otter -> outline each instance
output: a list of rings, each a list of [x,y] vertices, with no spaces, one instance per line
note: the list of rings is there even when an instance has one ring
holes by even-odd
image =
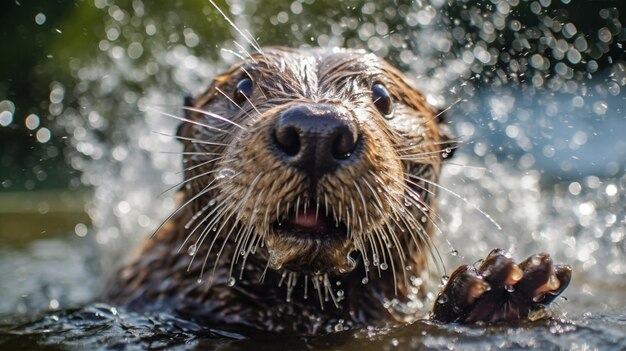
[[[166,311],[221,330],[277,332],[309,335],[350,328],[406,322],[419,317],[390,306],[390,301],[406,302],[410,295],[423,297],[424,291],[412,283],[427,269],[428,256],[432,254],[431,235],[437,219],[434,200],[441,166],[456,145],[441,115],[399,70],[373,54],[358,50],[266,48],[215,78],[204,93],[187,102],[177,135],[184,147],[184,181],[178,193],[180,206],[144,245],[139,256],[120,270],[105,293],[106,299],[132,310]],[[532,310],[545,306],[564,290],[572,276],[569,266],[554,265],[548,254],[535,255],[517,265],[505,251],[495,250],[478,266],[462,266],[454,272],[438,297],[430,317],[443,322],[497,321],[526,318]]]

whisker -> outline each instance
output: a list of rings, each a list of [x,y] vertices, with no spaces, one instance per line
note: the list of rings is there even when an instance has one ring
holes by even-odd
[[[235,122],[227,118],[211,112],[209,111],[204,110],[192,107],[182,106],[177,107],[185,110],[199,113],[204,115],[227,123],[235,126],[245,131],[248,129]],[[228,96],[226,94],[217,88],[215,88],[219,91],[226,96]]]
[[[210,182],[206,187],[193,197],[182,205],[166,218],[159,226],[154,232],[151,236],[151,238],[155,238],[154,237],[160,229],[180,211],[185,207],[198,198],[206,193],[212,189],[209,188],[211,184]]]
[[[204,162],[202,162],[193,166],[187,167],[180,171],[175,173],[176,174],[182,174],[187,171],[191,171],[192,170],[220,160],[222,160],[226,157],[218,157],[214,158]]]
[[[192,177],[184,180],[168,188],[161,193],[160,196],[162,196],[166,193],[174,189],[182,186],[192,181],[201,177],[207,176],[214,173],[219,171],[219,169],[212,169],[214,170],[207,171]]]
[[[191,239],[193,235],[209,217],[213,215],[217,211],[221,208],[225,206],[225,202],[219,202],[213,210],[206,215],[194,228],[186,237],[179,249],[179,250]],[[190,268],[195,257],[195,253],[199,252],[199,245],[200,247],[202,242],[201,240],[202,238],[208,230],[208,229],[212,228],[214,224],[219,220],[219,216],[215,216],[206,226],[202,231],[198,239],[196,239],[196,248],[194,256],[189,264]]]
[[[164,116],[168,117],[184,122],[192,124],[203,127],[209,129],[215,130],[220,132],[229,134],[229,132],[213,126],[178,116],[159,110],[156,109],[152,107],[148,106],[147,109],[158,113]],[[175,106],[173,107],[186,109],[189,107],[179,106]]]
[[[221,88],[216,87],[215,89],[222,95],[225,97],[241,111],[249,117],[251,117],[248,112],[248,111],[244,109],[238,104],[227,94],[220,89]],[[236,125],[245,130],[245,128],[244,127],[237,124]],[[243,95],[246,97],[247,100],[247,96]]]
[[[262,50],[261,49],[258,45],[253,42],[253,38],[252,40],[240,30],[230,18],[217,6],[213,0],[209,0],[209,1],[213,6],[224,18],[229,24],[232,27],[259,53],[263,54]]]
[[[449,162],[444,163],[448,166],[454,166],[466,168],[479,170],[484,171],[489,173],[493,173],[493,171],[485,167],[476,166],[466,165],[457,163]]]
[[[201,152],[189,152],[169,151],[162,151],[156,150],[158,151],[153,151],[155,152],[163,154],[172,154],[189,155],[193,155],[212,156],[217,156],[224,155],[221,153]]]
[[[170,137],[175,139],[189,141],[195,144],[202,144],[216,146],[224,146],[224,147],[228,146],[228,144],[212,142],[202,140],[193,138],[185,137],[174,135],[169,134],[157,131],[150,131],[153,133],[163,136]]]
[[[432,121],[438,118],[448,111],[457,104],[462,101],[466,101],[466,99],[460,98],[458,98],[458,99],[446,108],[438,113],[430,119],[426,121],[419,124],[418,126],[423,126]]]
[[[248,50],[242,45],[238,42],[237,41],[233,41],[234,45],[242,51],[249,59],[255,63],[257,63],[257,62]],[[253,38],[252,36],[251,38]]]
[[[409,177],[417,179],[424,182],[432,185],[447,192],[456,197],[460,199],[472,207],[477,211],[487,218],[498,230],[502,230],[502,227],[488,214],[476,205],[472,203],[467,199],[455,192],[434,182],[428,180],[414,175],[409,175]]]
[[[232,50],[224,48],[221,48],[220,51],[223,52],[231,54],[241,60],[244,60],[245,58],[244,56]]]

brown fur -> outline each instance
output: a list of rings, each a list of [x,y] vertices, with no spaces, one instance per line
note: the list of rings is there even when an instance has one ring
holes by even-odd
[[[437,181],[447,140],[441,136],[439,120],[421,93],[410,85],[403,74],[380,58],[359,51],[341,50],[271,48],[257,54],[216,78],[204,94],[196,98],[180,130],[184,147],[185,186],[181,189],[183,207],[147,242],[141,255],[131,264],[123,268],[107,293],[107,299],[137,309],[165,309],[222,329],[280,331],[309,334],[330,330],[339,322],[348,327],[391,322],[403,317],[393,313],[384,304],[385,299],[407,300],[409,276],[418,276],[425,269],[434,214],[434,185]],[[273,126],[279,113],[294,104],[325,103],[345,109],[356,122],[363,141],[358,160],[325,175],[312,187],[306,175],[297,169],[285,166],[266,145],[271,144]],[[280,225],[295,208],[326,212],[345,229],[345,236],[327,235],[315,239],[281,234]],[[377,110],[372,100],[371,87],[375,83],[383,83],[393,97],[395,118],[387,120]],[[248,76],[254,81],[254,91],[250,100],[235,109],[231,101],[237,82]]]

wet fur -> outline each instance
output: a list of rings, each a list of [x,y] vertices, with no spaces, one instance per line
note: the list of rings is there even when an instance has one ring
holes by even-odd
[[[406,301],[409,277],[421,275],[432,249],[429,244],[435,218],[433,199],[442,161],[449,146],[435,112],[401,72],[373,54],[349,50],[271,48],[253,56],[216,78],[207,90],[193,101],[193,107],[187,109],[179,133],[184,149],[185,182],[179,193],[181,207],[145,245],[138,258],[120,271],[107,292],[107,299],[139,310],[166,310],[222,329],[274,331],[308,334],[331,331],[336,324],[347,327],[393,322],[406,318],[387,308],[384,302],[394,298]],[[346,109],[357,123],[363,139],[357,162],[325,175],[313,186],[306,174],[284,165],[266,145],[271,145],[273,123],[281,111],[300,103],[327,103]],[[296,208],[328,212],[329,216],[346,228],[346,237],[321,236],[315,240],[279,235],[275,224],[283,222]],[[375,82],[384,84],[394,99],[394,118],[388,121],[377,110],[372,100],[371,87]],[[231,99],[237,83],[247,76],[255,82],[251,100],[235,107]]]

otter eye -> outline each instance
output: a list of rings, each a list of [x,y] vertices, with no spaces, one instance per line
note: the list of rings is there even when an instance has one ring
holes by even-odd
[[[253,81],[249,78],[244,78],[237,83],[233,97],[233,102],[239,106],[243,104],[251,97],[253,90]]]
[[[372,98],[375,105],[381,114],[387,119],[393,118],[393,105],[391,97],[388,91],[385,86],[379,83],[377,83],[372,86]]]

